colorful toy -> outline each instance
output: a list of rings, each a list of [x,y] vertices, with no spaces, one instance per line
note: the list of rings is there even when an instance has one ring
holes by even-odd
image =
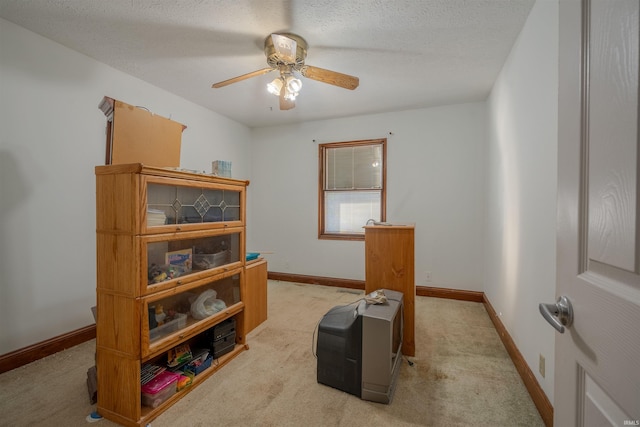
[[[183,363],[190,361],[192,358],[192,354],[190,348],[188,344],[183,344],[173,348],[169,350],[167,354],[168,358],[167,366],[171,368],[181,365]]]
[[[165,322],[165,318],[168,316],[164,313],[163,308],[163,306],[158,304],[155,308],[155,318],[158,326],[159,325],[163,325]]]

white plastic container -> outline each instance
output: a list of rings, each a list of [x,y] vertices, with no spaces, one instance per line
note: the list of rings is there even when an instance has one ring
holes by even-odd
[[[152,329],[149,332],[150,341],[154,341],[186,327],[187,321],[187,314],[177,313],[176,318],[162,325]]]

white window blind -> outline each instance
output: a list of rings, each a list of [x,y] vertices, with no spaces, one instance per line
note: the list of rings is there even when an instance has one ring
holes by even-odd
[[[332,148],[327,149],[326,168],[326,177],[325,190],[345,190],[378,189],[382,189],[382,146],[379,144],[373,145]]]
[[[325,233],[363,233],[362,227],[365,225],[368,219],[380,220],[380,208],[381,196],[379,191],[374,192],[355,191],[325,192]]]

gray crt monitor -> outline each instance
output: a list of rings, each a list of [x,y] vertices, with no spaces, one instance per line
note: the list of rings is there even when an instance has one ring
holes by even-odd
[[[403,294],[400,292],[384,289],[387,299],[387,303],[381,304],[367,304],[363,307],[359,307],[362,311],[362,378],[361,399],[383,403],[390,403],[392,398],[400,368],[402,356],[401,352],[403,332]]]

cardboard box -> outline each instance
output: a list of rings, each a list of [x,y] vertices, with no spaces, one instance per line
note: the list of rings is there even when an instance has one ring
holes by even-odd
[[[181,135],[186,126],[155,114],[142,107],[136,107],[105,96],[98,106],[107,118],[107,136],[105,164],[116,164],[139,163],[150,166],[163,167],[180,167]]]

